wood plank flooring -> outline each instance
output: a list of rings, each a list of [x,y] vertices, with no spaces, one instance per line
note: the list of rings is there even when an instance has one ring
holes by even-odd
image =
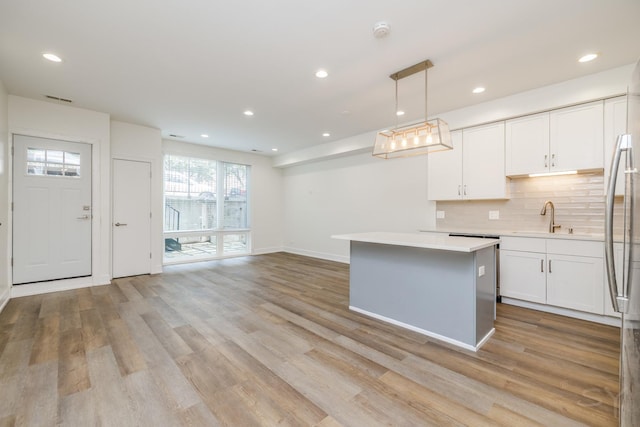
[[[170,267],[163,274],[116,279],[112,285],[13,299],[0,315],[0,426],[24,425],[29,426],[325,426],[529,426],[617,425],[615,402],[618,385],[619,331],[615,328],[500,304],[495,334],[478,353],[466,351],[348,310],[348,265],[282,253],[273,254]]]

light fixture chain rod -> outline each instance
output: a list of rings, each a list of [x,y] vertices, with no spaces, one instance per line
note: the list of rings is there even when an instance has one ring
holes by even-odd
[[[398,111],[399,107],[398,100],[398,81],[396,78],[395,83],[395,113],[394,111],[395,117],[395,127],[397,130],[398,126]]]
[[[425,122],[428,121],[428,104],[427,106],[428,100],[428,95],[427,97],[428,89],[428,68],[425,68]]]

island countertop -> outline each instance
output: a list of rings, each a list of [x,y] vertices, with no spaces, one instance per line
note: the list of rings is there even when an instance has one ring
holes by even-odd
[[[427,232],[409,233],[381,232],[366,232],[364,233],[357,233],[337,235],[330,236],[331,238],[345,240],[391,245],[432,249],[460,252],[474,252],[487,247],[493,246],[501,241],[497,239],[474,238],[451,236],[441,233],[431,233]]]

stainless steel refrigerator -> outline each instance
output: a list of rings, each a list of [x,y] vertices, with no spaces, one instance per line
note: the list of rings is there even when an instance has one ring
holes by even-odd
[[[638,168],[640,168],[640,60],[632,74],[628,90],[627,105],[627,134],[618,136],[612,162],[606,201],[605,230],[605,251],[608,282],[613,305],[615,310],[621,313],[622,318],[621,337],[620,386],[619,402],[620,406],[620,425],[624,427],[640,426],[640,209],[638,205],[640,198],[640,184],[638,180]],[[625,192],[622,208],[614,209],[614,197],[618,168],[624,168],[624,180]],[[613,244],[617,239],[623,242],[623,256],[618,260],[621,273],[616,278]],[[621,228],[623,232],[618,236],[614,236],[614,231]]]

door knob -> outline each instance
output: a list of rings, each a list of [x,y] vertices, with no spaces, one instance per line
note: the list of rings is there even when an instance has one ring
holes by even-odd
[[[116,228],[117,227],[124,226],[128,225],[125,223],[120,223],[119,222],[115,223]]]

